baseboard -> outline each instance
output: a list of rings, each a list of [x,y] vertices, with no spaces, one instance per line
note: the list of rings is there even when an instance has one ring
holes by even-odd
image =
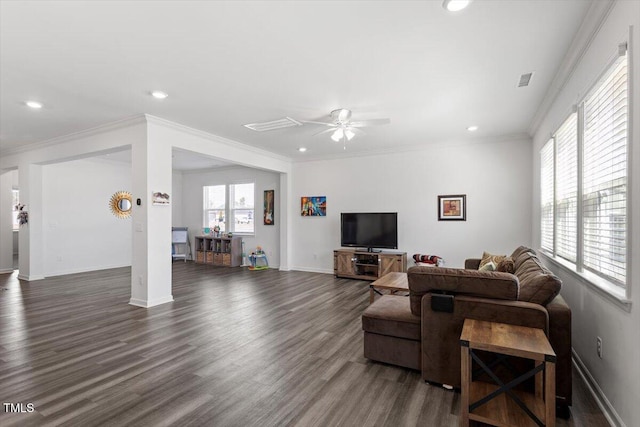
[[[611,404],[598,384],[584,364],[573,348],[572,349],[572,361],[577,371],[587,386],[610,425],[614,427],[626,427],[626,425],[617,413],[615,409]]]
[[[149,308],[174,301],[172,295],[162,298],[150,301],[134,298],[130,298],[129,304],[135,306],[145,308]]]
[[[19,280],[29,281],[42,280],[46,277],[42,275],[32,275],[28,276],[19,274],[18,277]]]
[[[0,274],[13,273],[14,271],[14,269],[12,268],[8,268],[6,269],[0,269]]]
[[[333,275],[334,271],[333,270],[321,269],[305,267],[292,267],[291,270],[307,272],[318,273],[329,274]]]
[[[102,266],[85,267],[72,269],[69,269],[53,272],[45,275],[45,277],[54,277],[75,274],[90,272],[100,271],[105,270],[109,270],[119,268],[131,267],[131,263],[127,264],[118,264]]]

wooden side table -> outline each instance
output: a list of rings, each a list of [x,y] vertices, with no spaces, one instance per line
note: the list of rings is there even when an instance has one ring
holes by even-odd
[[[375,297],[375,293],[382,295],[381,290],[388,290],[390,294],[394,294],[399,291],[406,292],[409,290],[408,285],[407,273],[401,272],[391,272],[370,284],[370,304],[374,302]]]
[[[470,319],[465,319],[460,339],[461,349],[461,409],[460,426],[468,426],[471,419],[495,426],[555,426],[555,366],[556,356],[543,331],[539,329]],[[499,379],[483,361],[479,359],[474,350],[483,350],[501,355],[514,356],[534,360],[536,365],[532,370],[505,384]],[[485,373],[491,377],[495,384],[473,381],[472,374],[473,361],[477,363]],[[512,389],[517,385],[535,376],[535,394],[528,393]]]

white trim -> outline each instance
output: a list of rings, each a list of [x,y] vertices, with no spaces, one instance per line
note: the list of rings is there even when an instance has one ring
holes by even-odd
[[[80,131],[42,141],[7,149],[3,149],[3,156],[7,156],[51,147],[60,143],[70,142],[79,139],[84,138],[103,133],[140,124],[145,123],[146,119],[144,113],[133,116]]]
[[[150,308],[155,306],[173,302],[174,300],[172,295],[170,295],[165,297],[154,300],[149,301],[135,298],[130,298],[129,304],[135,306],[145,308]]]
[[[559,257],[553,257],[546,253],[541,249],[537,252],[542,255],[547,260],[554,265],[562,269],[562,271],[571,275],[581,283],[596,291],[597,294],[602,296],[627,312],[631,312],[632,301],[622,296],[623,292],[615,292],[619,286],[614,285],[590,272],[578,272],[574,264]]]
[[[4,274],[13,273],[14,271],[14,269],[12,268],[9,268],[5,269],[0,269],[0,274]]]
[[[529,135],[534,135],[536,131],[549,111],[563,89],[570,80],[584,56],[589,49],[607,18],[615,3],[615,0],[592,1],[592,3],[586,15],[561,64],[556,74],[536,112],[529,128]]]
[[[620,417],[594,378],[589,371],[573,348],[572,349],[572,362],[578,373],[591,393],[594,399],[606,418],[610,425],[616,427],[626,427],[626,425]]]
[[[41,275],[32,275],[28,276],[19,274],[18,276],[18,280],[31,281],[42,280],[46,277],[45,276]]]
[[[145,113],[144,116],[148,122],[162,126],[198,137],[226,145],[234,148],[238,148],[278,160],[285,162],[291,162],[292,158],[284,156],[233,140],[193,128],[157,117]],[[188,151],[190,151],[181,147],[177,147],[177,148]]]
[[[435,148],[446,148],[448,149],[488,143],[515,143],[520,142],[531,143],[531,136],[526,133],[518,133],[516,134],[504,135],[493,137],[476,138],[472,139],[467,138],[453,139],[445,139],[435,142],[431,142],[419,145],[412,145],[391,147],[374,150],[369,150],[362,152],[344,152],[332,154],[313,156],[308,151],[304,154],[304,158],[295,158],[291,160],[295,163],[301,163],[328,160],[336,160],[356,157],[360,158],[370,156],[404,153],[417,152],[428,150]]]
[[[315,273],[329,274],[333,275],[334,274],[334,270],[321,269],[317,268],[299,267],[292,267],[290,270]]]

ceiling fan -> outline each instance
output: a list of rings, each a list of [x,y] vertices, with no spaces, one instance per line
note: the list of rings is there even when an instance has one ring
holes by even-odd
[[[363,135],[365,134],[360,128],[378,125],[390,124],[390,119],[386,118],[351,121],[352,111],[350,110],[341,108],[331,111],[330,116],[332,120],[331,122],[308,121],[302,121],[305,123],[309,123],[327,126],[330,128],[314,134],[314,136],[329,133],[331,133],[331,139],[336,142],[343,141],[344,144],[358,134]]]

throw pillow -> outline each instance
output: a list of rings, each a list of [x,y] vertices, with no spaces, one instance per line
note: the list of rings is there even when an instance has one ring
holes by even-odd
[[[478,271],[495,271],[496,269],[496,263],[495,265],[492,261],[488,262],[481,267],[480,267]]]
[[[487,252],[483,252],[483,254],[479,267],[480,270],[486,263],[491,262],[496,266],[504,259],[506,258],[506,255],[494,255]]]
[[[496,266],[495,270],[500,272],[504,272],[514,274],[515,272],[515,265],[514,260],[510,257],[506,257],[506,258],[500,261]]]

